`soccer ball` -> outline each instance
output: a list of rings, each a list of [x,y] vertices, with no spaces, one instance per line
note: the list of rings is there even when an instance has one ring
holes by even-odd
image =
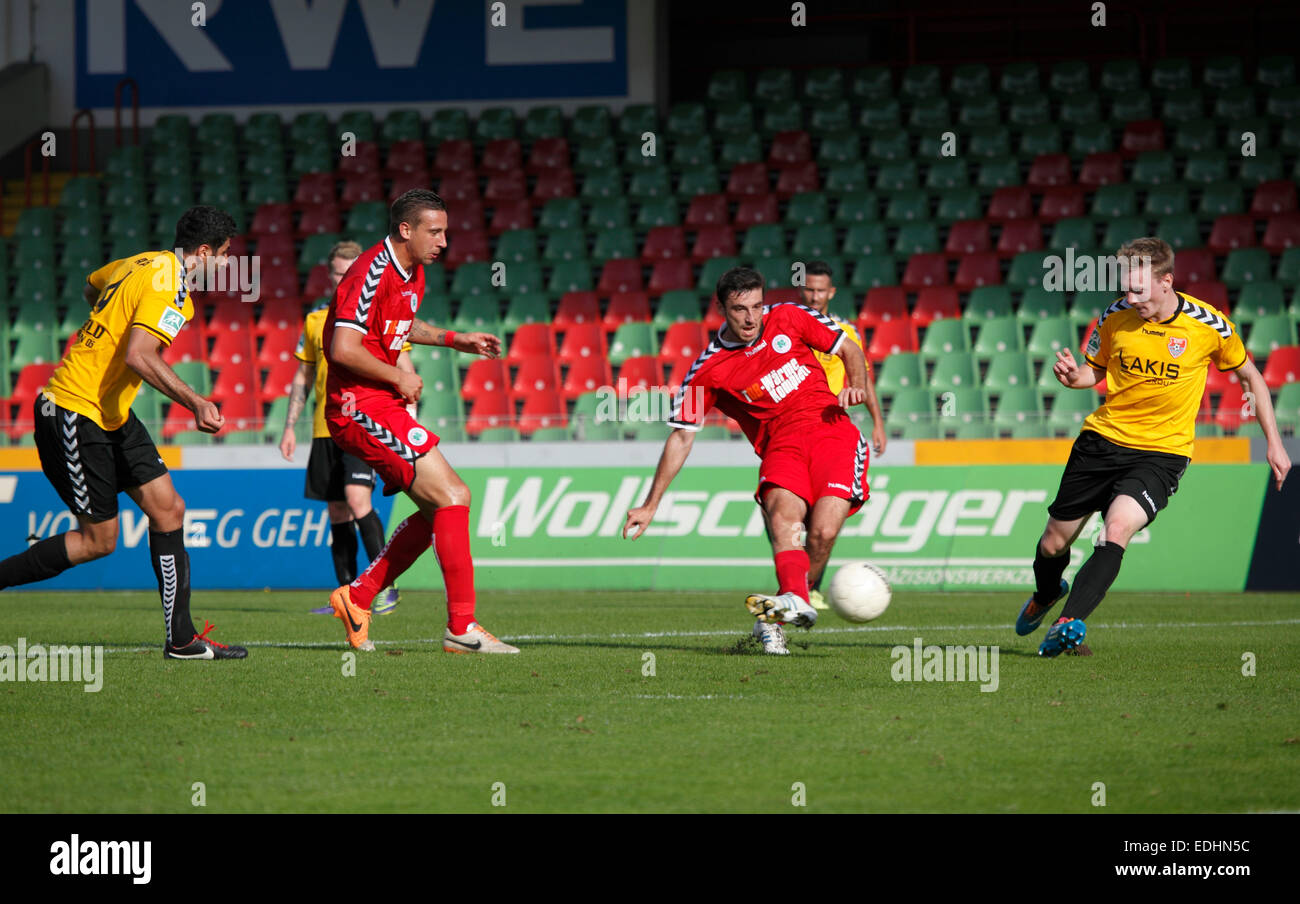
[[[889,606],[892,596],[891,589],[882,571],[867,561],[848,563],[838,569],[829,586],[828,601],[839,616],[850,622],[868,622],[880,616]]]

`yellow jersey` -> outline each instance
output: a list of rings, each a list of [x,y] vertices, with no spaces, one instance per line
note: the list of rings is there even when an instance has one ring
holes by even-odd
[[[831,393],[837,396],[844,387],[845,375],[844,364],[838,355],[825,353],[812,348],[813,353],[825,371],[826,377]],[[828,316],[838,325],[859,348],[863,349],[862,340],[854,326],[827,311]],[[871,366],[868,361],[868,374]]]
[[[143,329],[167,347],[196,312],[186,289],[183,266],[172,251],[149,251],[104,265],[88,277],[88,283],[99,293],[88,318],[79,330],[75,344],[69,349],[47,384],[46,393],[57,405],[88,417],[105,430],[117,430],[125,424],[143,379],[125,363],[131,329]]]
[[[1212,364],[1222,371],[1239,369],[1248,358],[1239,333],[1227,317],[1210,305],[1184,293],[1178,293],[1179,306],[1173,316],[1162,322],[1147,322],[1121,298],[1106,308],[1088,342],[1085,357],[1089,365],[1106,371],[1107,395],[1104,403],[1083,422],[1082,429],[1091,430],[1120,446],[1192,457],[1194,444],[1195,422],[1204,393],[1208,368]]]

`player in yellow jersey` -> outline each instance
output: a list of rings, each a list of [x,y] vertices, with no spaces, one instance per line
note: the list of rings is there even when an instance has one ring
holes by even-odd
[[[356,531],[360,533],[369,560],[373,560],[384,547],[384,527],[369,501],[375,485],[375,473],[366,463],[342,450],[331,438],[324,417],[327,371],[327,362],[322,343],[323,328],[328,308],[327,302],[307,315],[296,353],[300,365],[293,380],[285,427],[279,447],[284,458],[292,462],[297,444],[293,428],[305,406],[307,393],[314,390],[316,401],[313,423],[313,440],[307,466],[305,498],[327,502],[332,534],[331,551],[338,585],[351,584],[357,577],[356,555],[358,550]],[[335,244],[327,259],[332,285],[335,290],[352,264],[363,252],[357,242],[345,241]],[[400,599],[398,588],[390,587],[372,603],[371,614],[385,614],[392,611]],[[398,357],[397,367],[410,373],[416,372],[406,349]],[[311,611],[317,614],[334,614],[329,605]]]
[[[212,207],[194,207],[179,218],[173,251],[148,251],[110,263],[89,275],[84,294],[92,309],[77,338],[34,403],[36,445],[44,474],[76,517],[80,527],[41,541],[0,563],[0,589],[52,578],[71,566],[110,555],[118,538],[118,494],[125,491],[149,518],[149,546],[164,612],[166,629],[164,656],[170,659],[237,659],[246,657],[246,649],[221,644],[208,637],[213,625],[198,634],[190,617],[190,567],[183,536],[184,505],[147,430],[129,409],[143,380],[194,413],[198,430],[216,434],[225,422],[216,405],[185,384],[160,356],[194,313],[185,277],[211,259],[222,260],[237,229],[229,214]]]
[[[1080,647],[1086,633],[1085,622],[1117,577],[1125,549],[1133,535],[1153,521],[1175,491],[1192,457],[1195,420],[1204,391],[1208,366],[1238,371],[1243,388],[1254,395],[1258,420],[1267,440],[1267,458],[1279,491],[1291,465],[1276,426],[1269,389],[1246,351],[1234,324],[1212,306],[1173,289],[1174,251],[1163,239],[1148,237],[1131,241],[1116,252],[1121,262],[1133,261],[1124,271],[1126,294],[1105,310],[1087,344],[1084,367],[1076,363],[1070,350],[1058,352],[1053,375],[1067,388],[1089,391],[1104,378],[1108,389],[1105,402],[1085,420],[1070,455],[1035,554],[1036,589],[1017,619],[1016,632],[1023,636],[1035,630],[1055,601],[1069,593],[1063,612],[1040,647],[1039,656],[1052,657]],[[1062,578],[1071,547],[1089,518],[1097,510],[1105,515],[1101,541],[1076,575],[1073,591]]]
[[[818,260],[807,263],[804,284],[799,291],[804,304],[822,314],[830,317],[865,354],[862,340],[854,326],[829,311],[829,305],[836,293],[832,270],[826,262]],[[883,419],[875,391],[871,365],[867,361],[867,407],[873,421],[872,442],[874,454],[879,455],[884,452],[886,441]],[[838,355],[826,354],[813,348],[813,353],[825,371],[830,391],[837,396],[844,386],[845,376],[844,366]],[[825,570],[825,560],[812,562],[809,577],[809,603],[821,611],[829,608],[820,589]]]

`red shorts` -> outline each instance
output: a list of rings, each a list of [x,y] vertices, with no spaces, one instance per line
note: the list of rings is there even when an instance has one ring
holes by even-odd
[[[358,407],[350,416],[341,414],[326,418],[331,438],[344,450],[362,460],[379,474],[385,483],[384,495],[391,495],[409,489],[414,478],[416,461],[439,443],[439,437],[418,423],[403,406],[384,406],[368,410]]]
[[[796,494],[811,507],[822,497],[831,496],[850,500],[850,515],[857,512],[869,497],[867,478],[868,442],[851,420],[846,418],[831,424],[812,426],[805,430],[785,432],[770,439],[760,464],[758,489],[755,495],[760,504],[768,487],[777,486]]]

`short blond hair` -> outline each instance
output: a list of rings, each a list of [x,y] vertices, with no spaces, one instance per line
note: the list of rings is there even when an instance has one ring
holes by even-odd
[[[1134,258],[1150,260],[1153,278],[1160,279],[1174,271],[1175,253],[1171,245],[1159,237],[1150,236],[1135,239],[1124,244],[1117,250],[1116,255],[1122,262]]]
[[[354,260],[360,257],[363,249],[356,241],[340,241],[331,248],[326,261],[328,263],[332,262],[337,256],[345,259]]]

